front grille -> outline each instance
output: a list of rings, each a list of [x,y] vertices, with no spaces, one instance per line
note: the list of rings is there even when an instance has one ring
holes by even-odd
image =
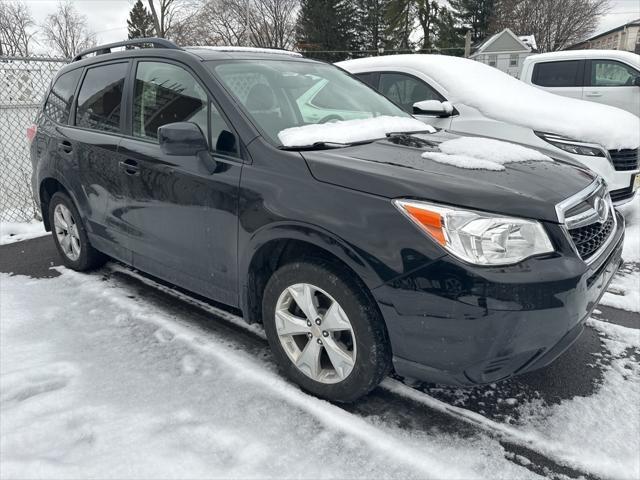
[[[631,185],[625,188],[612,191],[610,193],[611,198],[613,202],[618,202],[627,200],[633,197],[635,193]]]
[[[618,171],[628,171],[635,170],[639,168],[639,149],[624,149],[622,150],[610,150],[609,152],[614,169]]]
[[[611,234],[614,227],[614,213],[610,212],[607,220],[602,223],[595,223],[585,226],[569,230],[570,235],[581,258],[585,260],[591,257],[607,240]]]

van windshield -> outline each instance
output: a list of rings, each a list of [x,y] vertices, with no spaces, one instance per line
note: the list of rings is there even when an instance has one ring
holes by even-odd
[[[291,128],[346,121],[372,119],[376,117],[400,117],[405,120],[413,118],[380,94],[336,67],[321,63],[280,60],[254,61],[256,60],[207,61],[209,68],[224,85],[236,98],[254,122],[267,136],[274,143],[280,146],[284,144],[280,133]]]

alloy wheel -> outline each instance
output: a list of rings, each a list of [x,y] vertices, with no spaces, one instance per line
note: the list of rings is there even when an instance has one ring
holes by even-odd
[[[276,304],[275,317],[276,330],[282,346],[289,358],[298,369],[313,380],[327,384],[337,383],[347,378],[354,368],[356,357],[356,341],[352,326],[345,312],[336,300],[323,290],[310,284],[302,283],[290,286],[281,293]]]
[[[80,237],[78,230],[78,226],[70,210],[64,204],[60,203],[54,208],[54,229],[58,242],[63,253],[68,259],[75,262],[80,257],[81,251]]]

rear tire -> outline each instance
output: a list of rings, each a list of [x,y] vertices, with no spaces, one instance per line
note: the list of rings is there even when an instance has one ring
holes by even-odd
[[[268,340],[279,367],[287,377],[312,394],[335,402],[352,402],[365,395],[378,385],[390,370],[391,354],[387,332],[379,311],[364,291],[365,287],[347,269],[323,260],[315,260],[290,263],[279,268],[272,276],[266,286],[263,298],[263,321]]]
[[[48,213],[54,242],[65,266],[76,271],[85,271],[97,268],[103,265],[108,260],[106,256],[92,247],[90,243],[79,213],[72,200],[64,192],[56,192],[50,200]]]

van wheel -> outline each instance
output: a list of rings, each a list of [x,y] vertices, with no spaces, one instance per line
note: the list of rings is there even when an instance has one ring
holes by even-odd
[[[263,298],[263,321],[268,340],[277,362],[286,376],[314,395],[338,402],[351,402],[368,393],[389,373],[391,354],[386,329],[379,312],[363,291],[364,286],[358,284],[349,272],[323,260],[311,262],[298,262],[287,264],[276,271],[267,283]]]
[[[55,244],[65,266],[77,271],[84,271],[96,268],[106,263],[107,257],[93,248],[89,242],[86,232],[77,209],[70,198],[62,192],[56,192],[52,197],[49,204],[49,219]]]

